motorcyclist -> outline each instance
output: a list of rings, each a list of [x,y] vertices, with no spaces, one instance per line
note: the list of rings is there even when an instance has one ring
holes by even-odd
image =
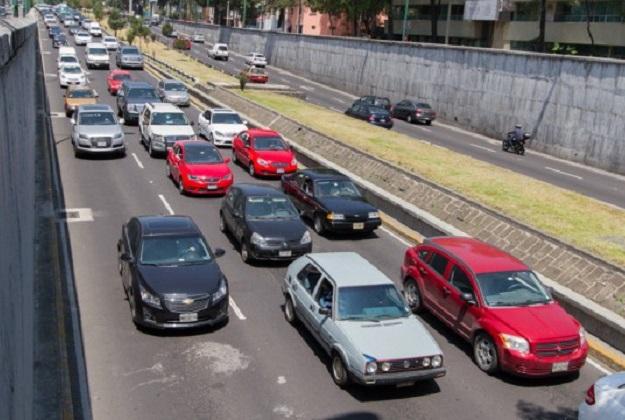
[[[513,132],[513,141],[516,142],[520,142],[524,140],[524,138],[525,134],[523,130],[522,125],[518,124],[516,124],[514,129]]]

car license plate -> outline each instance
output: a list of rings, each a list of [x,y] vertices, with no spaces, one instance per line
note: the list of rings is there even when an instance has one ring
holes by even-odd
[[[558,363],[553,363],[552,366],[552,372],[563,372],[568,370],[568,362],[560,362]]]
[[[288,250],[284,251],[279,251],[279,257],[291,257],[292,255],[292,251]]]
[[[415,385],[415,384],[414,380],[413,382],[404,382],[396,384],[396,387],[399,388],[410,387]]]
[[[194,322],[198,320],[198,314],[196,313],[181,313],[183,314],[179,314],[179,321],[182,322]]]
[[[282,168],[278,168],[277,171],[278,174],[282,174],[284,173],[284,169]]]
[[[360,230],[364,229],[364,223],[354,223],[353,225],[353,229],[356,230]]]
[[[98,147],[106,147],[107,143],[106,145],[106,141],[98,141],[97,144]]]
[[[210,184],[206,186],[206,189],[209,190],[217,190],[218,188],[218,186],[213,184]]]

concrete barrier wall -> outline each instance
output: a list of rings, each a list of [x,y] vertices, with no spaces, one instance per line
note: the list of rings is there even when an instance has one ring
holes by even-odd
[[[34,304],[33,300],[35,251],[35,149],[38,136],[35,119],[37,114],[38,90],[37,76],[38,68],[37,29],[33,15],[22,19],[11,19],[0,23],[0,163],[0,245],[0,419],[31,419],[33,410],[33,352]]]
[[[334,37],[311,36],[233,28],[220,28],[219,40],[229,44],[232,51],[243,54],[254,51],[264,52],[271,64],[356,95],[371,94],[390,97],[393,102],[406,98],[415,98],[431,103],[442,118],[491,137],[500,138],[518,122],[534,135],[530,147],[556,156],[620,173],[625,173],[625,63],[617,60],[570,57],[485,49]],[[205,25],[185,25],[187,30],[214,34],[218,27]]]

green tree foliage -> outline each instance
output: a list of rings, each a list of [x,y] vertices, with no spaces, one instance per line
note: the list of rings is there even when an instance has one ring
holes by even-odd
[[[336,16],[345,13],[352,24],[354,35],[360,35],[362,29],[371,35],[375,27],[376,19],[377,15],[385,9],[388,4],[386,0],[307,0],[306,2],[312,9],[323,13],[327,13]]]
[[[169,37],[170,37],[173,32],[173,26],[169,23],[165,23],[162,27],[162,32],[164,36]]]
[[[112,9],[109,14],[108,19],[108,23],[109,27],[113,30],[117,37],[117,31],[124,28],[126,24],[126,20],[118,9]]]
[[[103,17],[104,12],[103,10],[103,6],[101,0],[95,0],[93,3],[93,13],[96,20],[100,21]]]

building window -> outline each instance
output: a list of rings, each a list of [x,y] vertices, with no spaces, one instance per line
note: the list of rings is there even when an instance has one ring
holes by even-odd
[[[511,15],[511,21],[539,21],[539,2],[524,2],[522,3],[516,3],[516,9]]]
[[[625,4],[620,0],[608,0],[602,1],[590,2],[589,19],[592,22],[625,22]],[[587,20],[587,12],[585,3],[574,4],[557,2],[554,17],[554,21],[559,22],[583,22]]]

